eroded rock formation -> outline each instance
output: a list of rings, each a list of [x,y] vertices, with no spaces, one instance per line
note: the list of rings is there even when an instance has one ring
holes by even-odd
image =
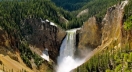
[[[106,46],[107,44],[107,47],[110,43],[117,42],[115,43],[120,45],[122,42],[122,34],[126,35],[122,32],[126,32],[122,30],[123,26],[123,22],[124,10],[125,5],[127,4],[126,1],[124,1],[119,4],[113,6],[109,8],[108,8],[107,12],[105,16],[100,24],[99,23],[95,17],[88,18],[90,19],[86,22],[84,24],[82,27],[82,28],[79,33],[79,39],[78,48],[93,48],[91,49],[99,48],[103,47],[104,49],[104,45]]]
[[[41,19],[34,19],[30,18],[32,19],[26,19],[24,22],[22,27],[25,27],[23,28],[22,28],[24,37],[25,37],[28,42],[29,42],[31,50],[35,52],[40,55],[41,55],[44,50],[44,49],[48,49],[48,51],[49,55],[52,60],[56,61],[56,59],[59,53],[59,49],[62,41],[66,34],[67,33],[55,25],[52,25],[51,22],[47,21],[49,20],[44,20],[44,21]]]
[[[21,22],[19,30],[21,31],[9,31],[3,30],[0,26],[0,70],[5,64],[5,69],[14,69],[14,71],[20,70],[21,68],[27,71],[31,72],[35,71],[36,72],[43,72],[49,69],[52,69],[53,67],[49,65],[49,63],[48,62],[44,60],[44,62],[40,65],[40,69],[38,69],[34,62],[34,61],[33,57],[31,60],[29,59],[28,61],[31,61],[32,67],[34,69],[29,69],[24,62],[23,58],[22,53],[27,55],[27,53],[29,54],[27,50],[30,50],[31,48],[32,53],[30,55],[35,53],[39,55],[43,55],[42,54],[45,49],[48,49],[48,53],[52,63],[52,61],[56,62],[57,56],[59,55],[59,51],[61,43],[66,34],[66,32],[64,31],[56,25],[54,23],[50,22],[47,20],[38,19],[34,18],[29,18],[22,21]],[[28,44],[27,47],[22,46],[22,44]],[[26,49],[24,48],[28,48],[29,45],[30,49]],[[13,64],[17,64],[19,66],[17,66]],[[16,33],[20,32],[19,33],[19,34]],[[28,59],[27,57],[26,59]]]
[[[82,48],[95,48],[99,45],[101,44],[101,33],[100,24],[97,23],[96,17],[92,17],[90,18],[89,19],[89,20],[85,22],[81,30],[80,29],[79,38],[79,46],[77,47]]]

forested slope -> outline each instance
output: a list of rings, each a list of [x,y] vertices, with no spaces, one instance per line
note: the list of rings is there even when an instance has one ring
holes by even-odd
[[[19,53],[22,60],[26,65],[26,66],[35,71],[37,71],[41,69],[44,72],[50,71],[52,72],[53,68],[51,64],[50,64],[45,60],[44,60],[40,57],[41,56],[35,53],[36,52],[31,51],[29,47],[29,43],[26,38],[25,33],[30,36],[34,34],[32,33],[35,31],[39,31],[38,33],[40,32],[40,25],[42,26],[43,25],[41,21],[41,19],[45,21],[46,19],[49,20],[49,21],[46,22],[44,27],[46,27],[47,27],[47,31],[45,30],[47,33],[51,35],[51,34],[47,32],[51,32],[52,32],[54,28],[54,31],[58,29],[56,27],[50,26],[49,22],[50,21],[51,21],[58,25],[59,28],[61,25],[60,21],[60,17],[63,17],[63,15],[68,16],[68,13],[58,7],[55,6],[54,3],[49,0],[13,0],[11,1],[7,0],[3,0],[1,1],[0,2],[0,42],[0,53],[4,55],[9,55],[13,60],[18,61],[19,61],[17,56],[13,54],[16,54],[17,51],[18,55]],[[5,66],[6,69],[6,66],[2,65],[6,62],[1,62],[4,60],[0,60],[1,61],[0,66],[2,66],[0,69],[3,67],[3,71]],[[51,28],[51,30],[49,31],[49,29],[48,28]],[[55,35],[55,33],[51,33],[53,34],[52,35]],[[8,67],[7,65],[7,71],[8,69],[9,65]],[[45,38],[48,39],[52,39],[50,38]],[[36,29],[32,27],[36,27]],[[36,37],[37,35],[37,34],[35,35]],[[10,52],[10,54],[7,53]],[[32,25],[34,26],[30,26]],[[70,16],[69,17],[70,19]],[[68,21],[68,18],[67,19]],[[38,26],[35,26],[36,25]],[[41,34],[42,36],[42,33]],[[40,68],[41,67],[43,68]]]
[[[48,0],[36,0],[38,1],[33,0],[29,1],[31,0],[27,1],[1,1],[0,4],[0,10],[1,8],[0,15],[1,15],[0,20],[3,22],[0,22],[4,25],[9,25],[9,23],[20,24],[20,21],[30,17],[31,18],[38,18],[47,19],[54,22],[58,24],[61,24],[59,18],[59,16],[63,16],[63,14],[65,14],[67,15],[64,16],[68,16],[69,16],[69,18],[70,20],[70,16],[65,12],[65,13],[64,12],[63,10],[55,6],[54,3]],[[8,23],[5,23],[6,22]]]
[[[124,24],[124,28],[127,30],[131,30],[132,28],[132,6],[131,8],[132,4],[132,1],[130,0],[129,0],[129,4],[125,7],[125,13],[124,20],[125,20]]]
[[[53,0],[51,1],[55,2],[56,5],[62,7],[62,8],[70,11],[70,15],[71,13],[72,15],[71,19],[72,18],[69,22],[65,27],[67,29],[79,27],[83,25],[83,21],[84,22],[90,17],[95,16],[97,17],[99,22],[101,21],[104,16],[106,12],[109,7],[114,5],[120,2],[119,0],[101,0],[103,1],[97,0],[65,0],[61,1],[57,0]],[[87,12],[84,14],[83,14],[77,18],[77,16],[81,11],[85,10],[86,9],[89,11]]]
[[[80,9],[81,10],[88,9],[88,12],[85,17],[83,15],[82,18],[88,17],[87,18],[92,16],[96,16],[100,18],[103,18],[108,8],[118,3],[120,1],[116,0],[100,0],[102,1],[98,0],[92,0],[89,2]]]
[[[56,5],[61,7],[65,9],[70,11],[74,11],[79,9],[85,5],[88,4],[86,3],[92,0],[60,0],[62,1],[58,0],[51,0],[56,3]]]
[[[62,0],[64,1],[56,0],[51,0],[53,1],[57,4],[56,5],[50,0],[5,0],[1,0],[0,3],[0,29],[2,34],[0,36],[3,38],[8,39],[6,38],[11,38],[13,42],[16,42],[16,44],[14,43],[10,43],[10,40],[9,42],[12,46],[11,47],[12,49],[17,51],[21,53],[21,57],[28,67],[32,68],[30,61],[31,58],[33,58],[38,69],[40,67],[41,63],[46,63],[47,69],[49,72],[53,70],[52,65],[48,64],[45,60],[44,62],[41,57],[34,53],[30,50],[22,29],[22,28],[25,29],[26,33],[31,34],[32,34],[32,30],[33,31],[30,25],[34,25],[32,24],[28,24],[28,22],[30,23],[35,22],[33,21],[38,21],[40,22],[36,22],[36,24],[41,22],[40,19],[44,19],[42,20],[48,19],[48,20],[53,22],[59,26],[57,27],[61,27],[64,29],[68,29],[81,27],[83,24],[89,17],[96,16],[98,24],[99,22],[100,24],[102,20],[105,15],[105,14],[109,7],[114,5],[115,4],[119,3],[120,5],[120,1],[118,0],[73,0]],[[93,57],[90,61],[84,64],[80,69],[87,70],[85,71],[90,70],[88,71],[100,69],[99,66],[104,67],[102,66],[107,65],[108,62],[111,58],[116,65],[114,65],[113,70],[119,70],[121,67],[123,63],[121,62],[127,62],[125,66],[129,67],[128,63],[129,63],[131,67],[131,52],[128,51],[130,50],[121,50],[118,52],[112,53],[114,54],[109,53],[110,49],[112,52],[112,48],[104,50],[108,53],[102,53],[97,56]],[[130,35],[131,34],[132,24],[132,10],[131,5],[132,7],[132,1],[130,1],[128,6],[126,6],[125,10],[124,14],[125,13],[124,17],[123,22],[125,22],[123,26],[126,29],[124,30],[130,31]],[[78,18],[77,17],[78,13],[86,9],[88,9],[88,12]],[[105,67],[101,70],[108,71],[109,71],[110,65]],[[27,25],[23,26],[24,22],[26,22],[26,20],[29,20],[27,23]],[[125,48],[128,49],[129,49],[129,44],[127,44]],[[35,30],[33,30],[40,34],[42,34]],[[103,61],[104,57],[107,61]],[[38,28],[37,29],[41,28],[38,24]],[[49,28],[46,29],[50,31],[51,34],[51,32]],[[7,46],[8,45],[8,41],[4,41],[7,42]],[[123,59],[125,61],[120,61]],[[98,58],[100,57],[103,57],[99,59]],[[49,35],[45,37],[47,37],[50,35],[46,34]],[[0,43],[0,44],[4,44],[2,43]],[[99,60],[97,61],[96,61],[97,59]],[[61,7],[56,7],[59,6]],[[70,11],[65,11],[68,10]],[[54,27],[53,27],[50,28],[54,28]],[[52,30],[55,31],[54,29]],[[119,69],[118,67],[119,64]],[[4,31],[4,35],[3,33]]]
[[[128,4],[125,7],[123,11],[122,8],[123,4],[122,2],[117,4],[116,6],[118,6],[120,3],[119,10],[118,7],[113,6],[109,8],[105,17],[102,22],[102,25],[106,25],[102,27],[102,32],[105,32],[101,35],[104,36],[100,39],[102,39],[102,44],[96,48],[93,52],[97,52],[96,54],[91,57],[88,61],[81,66],[76,69],[75,72],[81,72],[79,71],[86,72],[132,72],[132,8],[131,10],[132,1],[130,0],[129,0]],[[127,3],[127,0],[126,2],[123,3]],[[117,8],[117,12],[116,10]],[[121,11],[121,15],[120,13]],[[106,26],[106,30],[105,28]],[[105,21],[106,20],[108,21]],[[104,23],[106,24],[103,24]],[[115,27],[117,28],[114,28]],[[110,31],[112,32],[109,32]],[[103,38],[104,37],[106,38]],[[102,48],[104,49],[101,49]]]

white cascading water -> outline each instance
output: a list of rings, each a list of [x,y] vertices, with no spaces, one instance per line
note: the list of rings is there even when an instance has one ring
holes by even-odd
[[[76,68],[85,62],[85,59],[81,59],[81,60],[78,58],[74,58],[74,54],[76,47],[75,49],[76,39],[76,30],[78,29],[75,29],[67,31],[67,35],[63,41],[63,42],[60,49],[60,56],[58,58],[58,62],[57,60],[58,64],[56,72],[72,72],[70,71]]]

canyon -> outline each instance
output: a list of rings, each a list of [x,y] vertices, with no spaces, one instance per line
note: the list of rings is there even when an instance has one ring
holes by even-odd
[[[101,20],[95,16],[90,17],[82,26],[82,27],[74,29],[68,30],[64,30],[53,22],[47,19],[29,17],[20,21],[19,31],[13,31],[9,32],[0,27],[0,72],[9,71],[13,70],[14,72],[21,71],[38,72],[63,72],[61,71],[70,72],[70,71],[77,72],[81,72],[76,70],[76,69],[80,67],[91,58],[95,55],[108,48],[112,46],[115,50],[125,46],[128,42],[130,45],[130,49],[132,46],[132,30],[126,31],[123,26],[124,20],[124,9],[128,2],[128,0],[126,0],[107,9],[107,11],[103,19]],[[20,36],[15,33],[19,33],[20,31],[21,35]]]

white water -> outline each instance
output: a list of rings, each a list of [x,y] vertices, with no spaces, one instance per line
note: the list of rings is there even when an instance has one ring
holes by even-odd
[[[57,60],[58,64],[56,72],[72,72],[70,71],[76,68],[85,62],[85,59],[74,58],[74,54],[76,47],[75,49],[76,39],[76,29],[71,30],[67,31],[67,35],[65,39],[64,39],[60,49],[60,56],[58,58],[58,62]]]

